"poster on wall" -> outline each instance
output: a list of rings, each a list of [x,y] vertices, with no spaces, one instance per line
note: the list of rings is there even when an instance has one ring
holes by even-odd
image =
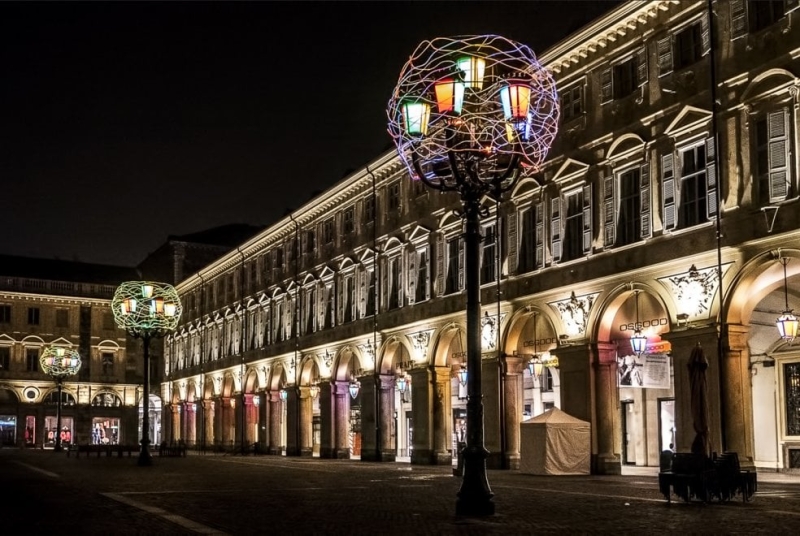
[[[668,354],[644,354],[640,356],[632,355],[618,357],[618,387],[624,387],[670,389],[670,359]]]

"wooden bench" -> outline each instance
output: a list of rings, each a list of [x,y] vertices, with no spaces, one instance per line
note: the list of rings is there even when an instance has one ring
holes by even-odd
[[[716,499],[721,502],[729,501],[740,493],[746,503],[751,499],[757,488],[756,472],[750,471],[742,471],[739,465],[738,454],[734,452],[727,452],[722,455],[709,458],[688,453],[677,453],[673,455],[671,470],[660,472],[658,476],[659,489],[669,503],[673,493],[687,502],[696,499],[706,502]]]
[[[186,457],[187,449],[186,444],[161,444],[159,447],[159,456],[168,457]]]

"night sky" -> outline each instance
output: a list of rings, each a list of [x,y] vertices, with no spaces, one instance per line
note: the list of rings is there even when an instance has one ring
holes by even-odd
[[[615,2],[561,0],[516,2],[200,2],[0,3],[0,253],[134,266],[171,235],[185,234],[228,223],[269,224],[391,147],[384,110],[403,64],[420,41],[440,36],[495,33],[529,44],[537,54],[614,6]]]

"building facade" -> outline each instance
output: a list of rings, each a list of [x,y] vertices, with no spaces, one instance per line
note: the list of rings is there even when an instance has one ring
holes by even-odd
[[[483,382],[486,443],[489,467],[517,467],[520,449],[519,422],[553,405],[591,424],[593,471],[618,474],[624,465],[659,466],[659,453],[670,445],[687,452],[693,439],[687,360],[698,343],[708,358],[712,449],[737,452],[744,466],[790,471],[800,467],[800,345],[779,338],[774,320],[784,311],[800,305],[800,214],[798,210],[800,38],[797,0],[743,1],[692,2],[656,0],[624,3],[538,57],[557,79],[561,104],[561,128],[544,168],[525,176],[501,203],[486,198],[481,259]],[[165,342],[161,391],[165,439],[230,449],[255,444],[265,452],[419,463],[450,463],[465,428],[465,315],[463,227],[456,194],[436,194],[408,176],[396,155],[388,152],[177,285],[185,307],[181,326]],[[553,356],[539,376],[532,377],[526,366],[533,354]],[[632,351],[631,337],[640,331],[648,340],[643,354]]]
[[[54,448],[57,434],[61,436],[63,444],[81,443],[134,445],[139,441],[140,416],[143,376],[141,353],[136,342],[127,338],[125,333],[116,327],[111,310],[111,298],[118,282],[136,277],[133,269],[55,260],[0,256],[0,430],[3,446],[20,446],[40,448]],[[58,391],[56,381],[41,370],[39,356],[49,344],[79,351],[82,363],[77,375],[64,378],[61,397],[62,405],[61,430],[57,429]],[[153,400],[154,431],[158,431],[161,414],[161,401]]]

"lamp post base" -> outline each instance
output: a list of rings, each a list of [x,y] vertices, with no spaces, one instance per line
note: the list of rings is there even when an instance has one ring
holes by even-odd
[[[456,510],[456,516],[478,517],[495,515],[495,505],[492,499],[493,495],[488,484],[485,461],[488,453],[485,449],[477,449],[468,447],[463,451],[464,461],[464,468],[462,485],[457,495]]]
[[[152,456],[150,452],[148,442],[142,441],[142,444],[137,463],[138,466],[153,466]]]

